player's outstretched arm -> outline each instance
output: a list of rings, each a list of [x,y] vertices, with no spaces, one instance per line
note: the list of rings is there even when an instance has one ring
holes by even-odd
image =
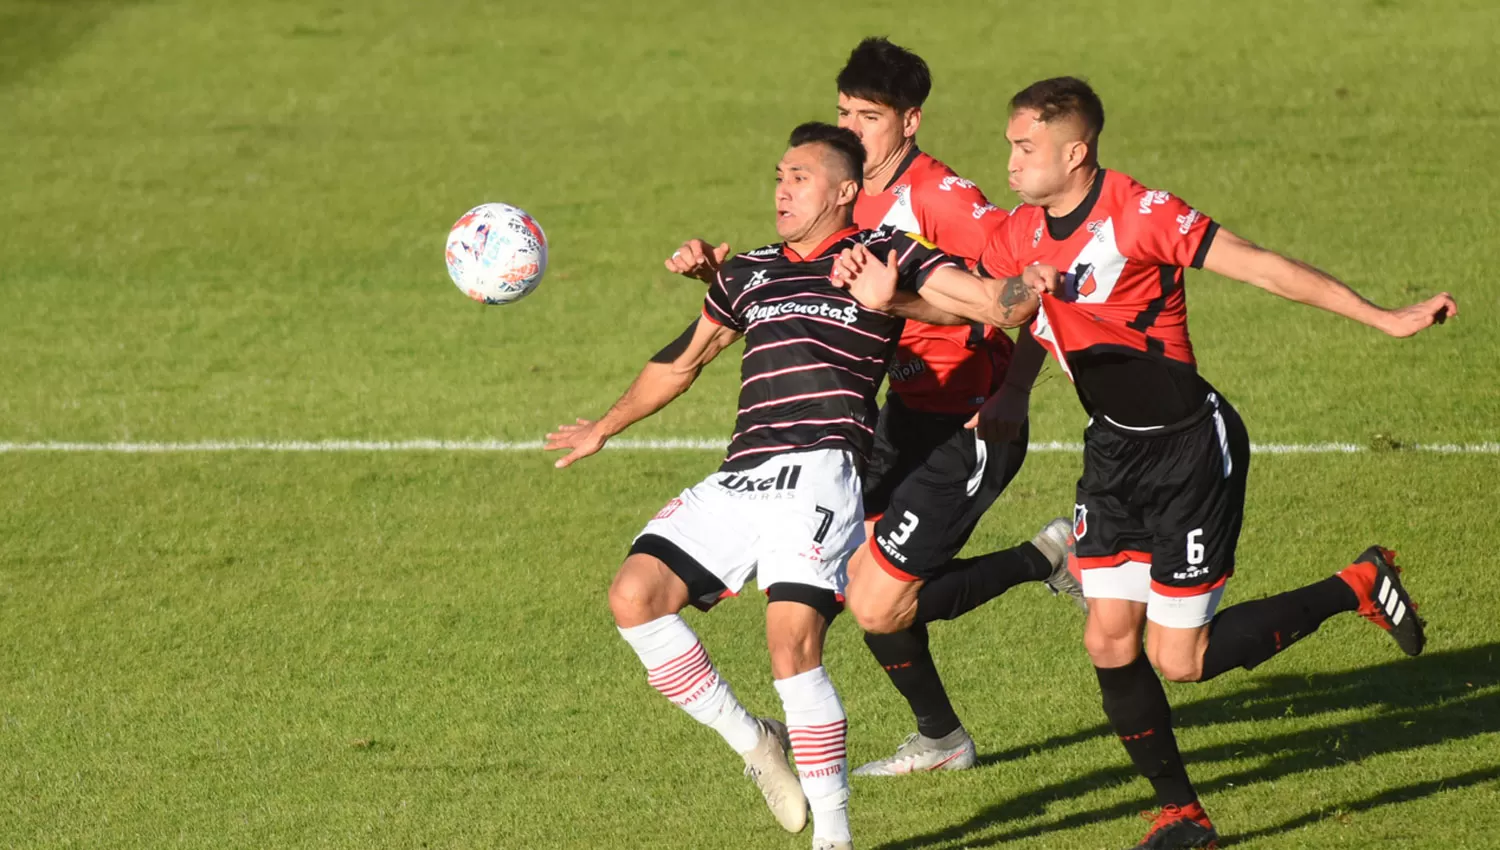
[[[1204,258],[1203,267],[1218,274],[1253,285],[1284,298],[1326,310],[1375,328],[1395,337],[1408,337],[1457,314],[1457,303],[1449,293],[1443,292],[1424,301],[1403,308],[1386,309],[1372,303],[1336,278],[1308,264],[1256,245],[1220,227]]]
[[[834,285],[845,288],[866,307],[935,324],[959,324],[977,322],[1008,328],[1018,327],[1030,321],[1037,312],[1041,282],[1029,282],[1022,277],[999,280],[975,275],[955,266],[943,266],[929,273],[918,295],[899,291],[897,287],[899,272],[896,253],[892,250],[884,262],[877,258],[862,244],[843,251],[835,262],[832,277]],[[1032,269],[1052,269],[1037,265],[1026,270],[1028,275],[1040,274]],[[917,307],[917,301],[926,303]]]
[[[663,263],[667,270],[677,274],[711,284],[730,251],[728,242],[720,243],[716,248],[704,239],[688,239]]]
[[[575,424],[560,425],[554,432],[547,434],[544,450],[569,450],[568,454],[556,461],[555,468],[564,468],[601,450],[608,439],[663,408],[690,387],[704,366],[741,336],[738,332],[701,319],[694,322],[675,340],[651,358],[621,398],[598,420],[577,419]]]

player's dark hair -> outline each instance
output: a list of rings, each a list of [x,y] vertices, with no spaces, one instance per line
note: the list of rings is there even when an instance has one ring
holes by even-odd
[[[862,187],[865,158],[865,150],[859,138],[850,130],[822,122],[807,122],[796,127],[789,136],[788,147],[795,147],[816,143],[823,144],[827,146],[844,161],[849,170],[849,177]]]
[[[920,56],[881,37],[870,37],[865,39],[852,51],[846,64],[837,77],[838,91],[847,96],[889,106],[901,112],[923,105],[931,89],[931,77],[927,64]]]
[[[1060,118],[1076,118],[1082,122],[1086,142],[1094,146],[1105,125],[1104,107],[1099,97],[1087,82],[1078,78],[1066,76],[1037,81],[1017,93],[1010,101],[1010,110],[1012,114],[1021,109],[1032,109],[1038,111],[1041,122],[1051,122]]]

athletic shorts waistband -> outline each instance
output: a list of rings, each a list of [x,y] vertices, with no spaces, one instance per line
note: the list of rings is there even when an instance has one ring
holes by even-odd
[[[1128,426],[1117,423],[1102,415],[1093,417],[1090,421],[1090,425],[1096,425],[1112,434],[1131,439],[1148,439],[1171,436],[1193,429],[1208,419],[1223,406],[1228,404],[1215,392],[1210,392],[1205,398],[1204,402],[1195,412],[1176,422],[1160,426]]]

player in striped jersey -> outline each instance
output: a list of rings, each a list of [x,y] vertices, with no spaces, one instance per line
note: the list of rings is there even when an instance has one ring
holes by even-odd
[[[555,465],[564,468],[598,451],[611,436],[661,409],[690,387],[702,368],[735,340],[745,338],[737,423],[720,470],[668,502],[636,538],[610,589],[609,600],[618,630],[646,667],[650,684],[737,750],[783,827],[798,832],[812,809],[814,850],[851,849],[844,710],[822,663],[823,636],[842,604],[845,563],[864,537],[860,467],[873,442],[877,387],[901,332],[902,320],[863,307],[829,280],[835,258],[855,246],[867,246],[894,262],[905,305],[924,318],[960,322],[952,313],[919,306],[931,297],[970,307],[962,316],[1006,327],[1020,321],[1019,303],[1037,300],[1023,280],[981,280],[921,238],[891,230],[862,231],[853,226],[853,209],[862,178],[864,152],[857,137],[845,129],[814,123],[797,128],[777,169],[776,225],[783,242],[738,255],[719,268],[697,321],[648,363],[624,395],[598,421],[579,420],[548,435],[545,448],[569,450]],[[697,637],[678,612],[690,604],[704,610],[738,591],[753,576],[768,595],[766,631],[773,677],[785,711],[786,723],[750,716],[715,669]],[[799,776],[790,772],[784,752],[789,745],[796,760]],[[946,270],[943,286],[929,288],[926,281]]]
[[[1024,581],[1042,581],[1081,600],[1081,592],[1064,565],[1068,522],[1056,519],[1032,543],[975,557],[957,558],[979,520],[1019,471],[1027,452],[1027,400],[1043,352],[1029,338],[1022,341],[1020,360],[1012,371],[1012,340],[995,327],[972,323],[935,324],[908,320],[887,372],[891,385],[877,424],[874,449],[863,475],[868,547],[859,556],[919,590],[920,604],[906,625],[850,607],[867,630],[864,642],[911,707],[917,729],[890,756],[862,765],[855,774],[881,776],[973,767],[977,748],[948,697],[929,646],[927,622],[955,618]],[[859,136],[866,153],[864,184],[855,203],[854,222],[864,228],[891,226],[918,234],[948,255],[977,259],[991,231],[1007,217],[976,186],[918,147],[916,138],[931,85],[930,70],[920,56],[883,38],[866,38],[856,46],[837,78],[839,124]],[[665,264],[669,270],[710,283],[730,247],[689,239]],[[1005,383],[1008,402],[982,430],[965,428],[980,406]]]

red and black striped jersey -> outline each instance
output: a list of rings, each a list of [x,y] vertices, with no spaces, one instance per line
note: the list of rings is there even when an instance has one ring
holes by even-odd
[[[852,227],[835,234],[804,258],[780,243],[737,255],[723,264],[705,298],[704,319],[744,334],[738,417],[722,469],[732,471],[751,467],[774,454],[810,449],[847,448],[863,458],[870,450],[877,413],[876,393],[903,326],[901,319],[862,307],[850,294],[833,286],[829,278],[836,255],[861,241],[878,257],[897,251],[900,289],[916,292],[936,268],[962,265],[917,236],[886,228],[865,232]]]
[[[976,410],[1002,381],[1014,346],[1001,330],[983,325],[939,326],[909,320],[889,368],[890,389],[910,409],[925,412],[966,415]],[[919,234],[948,255],[977,261],[990,233],[1006,218],[1006,212],[990,204],[980,189],[943,163],[913,147],[889,185],[881,193],[860,192],[855,204],[855,224],[867,228],[887,226]]]
[[[1129,426],[1169,425],[1201,407],[1209,387],[1199,376],[1188,331],[1184,267],[1200,267],[1219,225],[1165,191],[1151,191],[1125,174],[1100,169],[1088,195],[1076,210],[1060,218],[1050,218],[1040,206],[1022,205],[992,235],[980,259],[980,271],[992,277],[1013,277],[1032,264],[1052,265],[1064,274],[1064,288],[1056,294],[1045,294],[1032,328],[1033,335],[1055,356],[1088,411]]]

